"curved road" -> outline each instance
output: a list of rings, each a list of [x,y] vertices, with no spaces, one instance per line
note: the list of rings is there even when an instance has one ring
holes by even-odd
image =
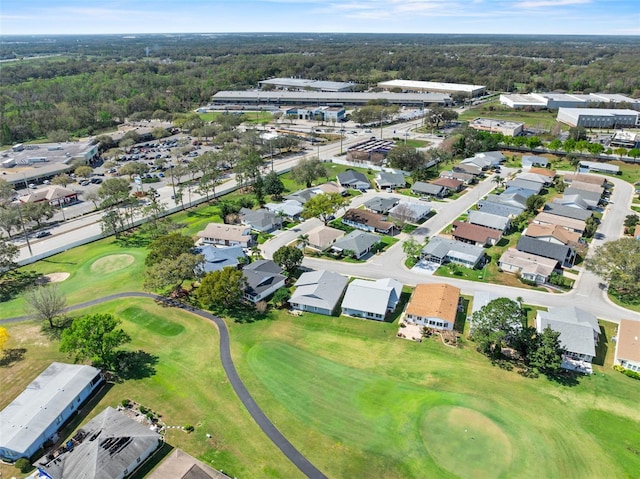
[[[261,429],[268,437],[299,470],[310,479],[326,479],[328,478],[291,444],[269,419],[256,403],[239,376],[233,362],[230,351],[230,339],[228,329],[225,322],[220,318],[210,313],[173,300],[172,304],[213,322],[218,328],[220,339],[220,355],[223,368],[228,379],[238,397]],[[166,302],[166,298],[153,294],[141,292],[124,292],[103,297],[69,307],[67,312],[81,309],[114,300],[131,297],[147,298]],[[16,317],[0,320],[0,324],[28,320],[29,316]]]

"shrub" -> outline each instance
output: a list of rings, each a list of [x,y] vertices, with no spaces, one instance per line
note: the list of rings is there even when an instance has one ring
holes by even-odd
[[[24,458],[20,458],[14,464],[17,469],[22,473],[27,473],[31,469],[31,465],[28,459]]]
[[[183,430],[189,433],[193,432],[195,429],[193,425],[189,424],[185,424],[183,427]]]
[[[122,399],[121,405],[126,408],[127,408],[131,405],[131,401],[128,399],[124,399],[123,401]]]
[[[140,404],[139,410],[141,414],[146,414],[151,411],[144,406]]]
[[[260,313],[264,313],[267,311],[268,307],[267,302],[265,301],[257,301],[259,302],[255,303],[255,307],[256,311]]]
[[[629,370],[625,370],[624,373],[627,376],[634,379],[640,380],[640,373],[633,371]]]

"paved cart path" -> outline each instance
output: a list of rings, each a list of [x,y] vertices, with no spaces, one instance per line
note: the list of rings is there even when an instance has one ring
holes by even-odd
[[[318,469],[301,453],[297,450],[275,426],[257,404],[242,381],[234,365],[230,351],[230,337],[226,323],[220,318],[206,311],[172,300],[153,294],[141,292],[125,292],[102,297],[67,308],[67,312],[83,309],[113,300],[132,297],[148,298],[164,302],[190,312],[214,323],[219,331],[220,343],[220,355],[223,368],[228,379],[238,397],[261,429],[267,436],[300,471],[310,479],[328,479],[325,475]],[[29,315],[0,320],[0,324],[23,321],[32,319]]]

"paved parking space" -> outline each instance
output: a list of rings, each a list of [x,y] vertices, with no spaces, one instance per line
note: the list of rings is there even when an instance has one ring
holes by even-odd
[[[430,276],[436,273],[435,272],[439,267],[441,265],[430,261],[419,261],[410,271]]]

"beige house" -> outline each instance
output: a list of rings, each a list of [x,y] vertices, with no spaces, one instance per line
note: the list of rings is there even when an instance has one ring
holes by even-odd
[[[523,279],[539,284],[547,282],[551,274],[554,270],[558,268],[558,261],[551,258],[547,258],[518,250],[514,248],[510,248],[503,253],[498,262],[499,269],[509,273],[520,274]]]
[[[640,321],[635,321],[626,319],[622,319],[619,324],[616,343],[614,363],[619,365],[627,369],[640,373]]]
[[[453,330],[457,313],[460,295],[460,288],[446,284],[418,284],[415,289],[405,311],[405,322],[436,329],[447,330]]]
[[[552,214],[547,212],[541,212],[533,219],[533,223],[544,225],[558,225],[565,229],[578,233],[582,235],[586,227],[586,222],[581,220],[566,217]]]
[[[540,240],[547,241],[552,243],[575,246],[577,245],[581,237],[580,233],[570,231],[559,225],[531,223],[526,229],[523,234]]]
[[[78,193],[60,186],[48,186],[48,187],[40,189],[19,198],[22,203],[31,203],[48,202],[53,206],[60,206],[74,203],[78,201]]]
[[[307,233],[308,239],[308,247],[315,250],[323,251],[331,247],[337,239],[342,238],[345,234],[345,232],[331,227],[321,225],[311,230]]]
[[[228,246],[233,246],[238,245],[244,247],[250,247],[253,243],[253,238],[251,234],[251,227],[244,225],[233,225],[217,223],[209,223],[205,229],[197,233],[201,243],[208,244],[216,244]]]

